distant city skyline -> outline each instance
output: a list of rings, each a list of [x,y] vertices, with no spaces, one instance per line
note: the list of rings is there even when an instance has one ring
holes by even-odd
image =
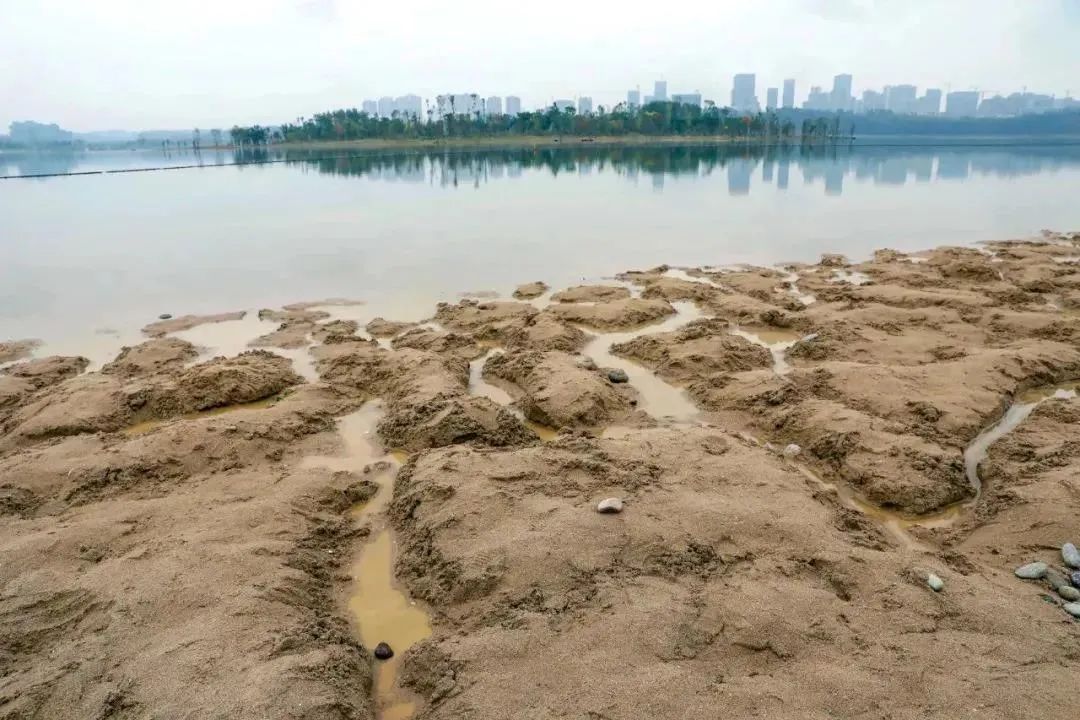
[[[133,0],[98,0],[94,2],[0,0],[0,47],[19,62],[0,63],[0,128],[15,120],[34,119],[81,131],[121,128],[215,127],[283,122],[301,115],[411,93],[426,98],[466,88],[485,97],[514,93],[530,108],[561,98],[591,97],[595,108],[623,102],[630,87],[654,94],[653,80],[668,80],[667,94],[692,92],[726,105],[734,73],[755,72],[760,104],[766,102],[765,90],[794,78],[800,104],[814,84],[830,90],[834,74],[853,74],[853,97],[889,85],[908,84],[950,92],[977,89],[991,96],[1024,89],[1050,95],[1080,94],[1076,40],[1080,33],[1080,4],[1075,0],[971,0],[888,2],[881,0],[765,0],[755,3],[711,3],[695,7],[693,17],[673,12],[636,13],[607,2],[585,4],[551,0],[542,9],[485,0],[452,6],[431,0],[400,4],[349,3],[342,0],[191,0],[182,8]]]

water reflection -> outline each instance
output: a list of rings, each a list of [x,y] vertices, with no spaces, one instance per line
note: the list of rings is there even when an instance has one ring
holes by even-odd
[[[841,196],[848,181],[885,186],[902,186],[908,183],[965,180],[972,176],[1021,177],[1080,165],[1080,144],[952,145],[923,146],[858,143],[838,146],[748,146],[744,145],[603,147],[597,146],[462,150],[336,152],[272,148],[238,151],[30,153],[0,153],[0,177],[105,172],[127,172],[157,168],[177,168],[230,165],[284,164],[331,175],[360,177],[383,182],[421,183],[444,188],[476,188],[487,183],[517,179],[528,173],[546,173],[552,176],[613,174],[636,184],[644,179],[657,191],[663,191],[668,179],[708,177],[722,172],[730,196],[746,196],[755,188],[786,191],[792,182],[793,165],[806,185],[821,186],[825,195]]]
[[[542,148],[493,151],[313,156],[309,153],[288,151],[275,159],[273,151],[255,157],[309,167],[323,173],[401,182],[423,182],[446,188],[476,187],[485,183],[517,178],[524,172],[546,172],[552,175],[606,173],[616,175],[638,184],[644,175],[655,191],[664,191],[666,180],[705,177],[723,172],[729,196],[749,196],[756,183],[760,189],[787,190],[792,180],[792,165],[807,185],[821,185],[826,195],[842,195],[846,181],[867,182],[883,186],[946,180],[963,180],[972,175],[1016,177],[1080,166],[1080,146],[1040,146],[950,149],[946,147],[906,148],[851,145],[831,148],[790,146],[784,147],[693,147]]]

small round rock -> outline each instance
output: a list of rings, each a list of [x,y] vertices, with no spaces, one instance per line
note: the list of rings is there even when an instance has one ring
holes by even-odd
[[[1070,580],[1073,586],[1080,588],[1080,571],[1076,571],[1070,574]]]
[[[940,577],[933,573],[929,573],[927,577],[927,584],[934,592],[940,592],[944,586],[944,581]]]
[[[1018,578],[1027,579],[1041,579],[1046,575],[1048,568],[1046,563],[1037,561],[1023,565],[1017,568],[1014,573]]]
[[[797,444],[792,443],[785,446],[782,452],[783,456],[787,458],[792,458],[797,456],[801,451],[801,447]]]
[[[616,384],[627,383],[629,379],[627,374],[623,369],[612,369],[607,371],[607,377],[609,381]]]
[[[167,320],[172,318],[173,317],[171,314],[167,313],[163,313],[158,316],[160,320]]]
[[[1080,589],[1068,585],[1058,586],[1056,590],[1060,597],[1068,601],[1077,602],[1075,601],[1080,601]]]
[[[623,504],[622,500],[616,497],[611,497],[600,501],[597,505],[596,509],[598,513],[605,514],[609,514],[620,513],[623,509]]]
[[[394,653],[391,647],[385,642],[380,642],[375,648],[373,653],[376,658],[380,660],[386,660],[393,657]]]
[[[1080,602],[1072,602],[1064,604],[1062,607],[1065,611],[1074,617],[1080,618]]]
[[[1080,569],[1080,550],[1072,543],[1065,543],[1061,548],[1061,553],[1064,563],[1074,569]]]

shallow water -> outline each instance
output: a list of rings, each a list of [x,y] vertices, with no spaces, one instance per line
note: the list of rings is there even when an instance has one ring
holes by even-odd
[[[786,375],[791,371],[791,367],[786,358],[787,351],[803,338],[803,334],[798,331],[768,327],[731,327],[730,333],[746,339],[753,343],[768,348],[773,360],[773,370],[778,375]]]
[[[630,331],[595,334],[580,352],[602,368],[619,368],[626,372],[631,386],[637,391],[640,397],[638,408],[655,418],[686,422],[696,420],[701,413],[685,391],[669,384],[647,369],[631,361],[612,354],[611,349],[614,345],[626,342],[643,335],[670,332],[704,316],[692,302],[674,302],[675,314],[658,323]]]
[[[454,300],[463,289],[482,289],[506,295],[519,283],[536,279],[561,287],[665,263],[685,267],[815,261],[822,252],[838,252],[858,260],[881,246],[909,252],[935,246],[1036,235],[1041,228],[1080,228],[1080,208],[1071,198],[1080,182],[1080,147],[925,148],[856,147],[827,150],[668,147],[346,155],[282,154],[278,165],[215,167],[216,157],[203,156],[207,167],[160,172],[0,181],[0,338],[43,337],[57,352],[86,352],[99,328],[138,329],[164,312],[180,315],[265,307],[332,296],[361,298],[373,304],[372,316],[419,321],[440,300]],[[117,166],[192,158],[158,158],[153,152],[64,156],[0,156],[6,172]]]
[[[382,460],[391,463],[391,471],[375,471],[367,475],[381,486],[374,498],[353,508],[354,517],[366,519],[372,531],[351,571],[355,584],[348,603],[361,640],[370,653],[379,642],[388,642],[395,655],[387,661],[375,661],[373,693],[377,716],[382,720],[403,720],[412,716],[417,705],[412,697],[397,685],[401,660],[406,650],[431,634],[430,620],[422,607],[411,601],[395,581],[393,563],[395,544],[393,535],[384,519],[384,511],[391,498],[393,481],[399,461],[395,454],[386,454],[379,444],[375,429],[382,412],[380,402],[366,403],[360,410],[339,419],[338,428],[346,451],[342,455],[309,457],[304,460],[302,466],[361,472],[366,465]]]
[[[483,376],[483,368],[488,359],[503,352],[501,348],[491,348],[485,355],[470,362],[470,369],[468,391],[471,395],[486,397],[501,406],[505,407],[527,427],[533,431],[541,440],[548,442],[557,437],[558,431],[554,429],[527,419],[519,408],[513,405],[513,397],[504,389],[486,380]]]
[[[987,458],[992,445],[1020,425],[1043,402],[1053,399],[1071,399],[1077,397],[1080,381],[1071,381],[1061,384],[1037,387],[1019,394],[1014,401],[997,422],[986,428],[969,444],[964,453],[965,476],[978,495],[983,492],[983,485],[978,472],[979,465]]]
[[[218,416],[239,411],[264,409],[271,406],[277,402],[278,397],[270,397],[262,400],[239,404],[224,406],[186,414],[176,417],[161,419],[156,418],[135,423],[121,431],[126,435],[133,436],[147,433],[165,425],[180,420],[194,420]]]

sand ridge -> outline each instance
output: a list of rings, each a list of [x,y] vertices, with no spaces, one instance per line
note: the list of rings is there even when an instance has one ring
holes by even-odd
[[[423,608],[432,634],[401,654],[396,691],[415,698],[416,717],[710,717],[722,705],[726,717],[1061,717],[1072,708],[1080,626],[1062,612],[1060,600],[1012,576],[1014,566],[1037,559],[1053,563],[1061,542],[1076,541],[1079,402],[1053,389],[1080,378],[1080,235],[1052,234],[1033,241],[1002,241],[979,249],[944,247],[911,256],[884,249],[863,263],[835,256],[781,269],[724,266],[630,270],[613,283],[556,290],[531,282],[510,299],[468,298],[438,306],[427,323],[335,314],[348,306],[319,301],[243,315],[187,316],[147,326],[147,339],[92,373],[79,357],[22,358],[0,368],[0,717],[102,717],[374,718],[384,693],[350,607],[365,607],[356,559],[376,546],[394,561],[398,590]],[[389,471],[383,461],[338,467],[311,459],[338,457],[356,440],[350,419],[374,402],[371,432],[404,463],[372,514],[357,513]],[[1019,402],[1041,399],[1012,430],[993,442],[970,483],[964,450]],[[229,346],[258,348],[220,356],[187,340],[204,322],[252,333]],[[598,515],[595,504],[606,496],[623,499],[621,514]],[[926,586],[930,573],[945,583],[939,593]]]

